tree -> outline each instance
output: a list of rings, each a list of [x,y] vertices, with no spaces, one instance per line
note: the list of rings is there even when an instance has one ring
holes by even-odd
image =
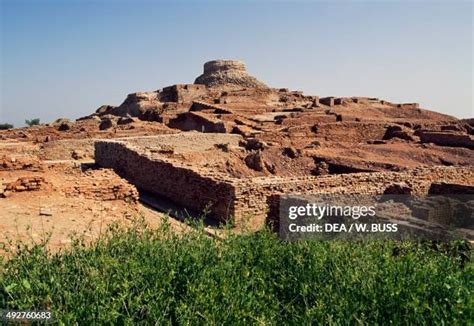
[[[38,118],[34,118],[36,119],[26,120],[25,119],[25,124],[26,124],[31,127],[32,126],[41,124],[40,123],[40,119]]]
[[[0,126],[0,130],[5,130],[14,128],[13,124],[5,123],[1,123]]]

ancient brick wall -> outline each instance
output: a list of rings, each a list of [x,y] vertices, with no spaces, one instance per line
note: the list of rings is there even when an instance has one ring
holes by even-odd
[[[432,182],[445,182],[465,184],[474,184],[474,167],[433,167],[431,168],[421,168],[405,172],[382,172],[332,175],[321,177],[305,177],[291,178],[269,177],[235,180],[233,182],[235,189],[235,219],[237,223],[249,220],[251,229],[259,229],[267,219],[275,219],[278,215],[278,204],[281,194],[298,193],[310,194],[321,193],[381,194],[389,186],[395,183],[404,183],[414,191],[412,193],[427,194]]]
[[[175,119],[169,121],[169,127],[179,129],[185,131],[196,130],[201,132],[214,133],[223,133],[228,132],[225,125],[222,121],[217,119],[213,119],[209,116],[204,115],[197,112],[188,112],[177,115],[179,116]]]
[[[167,198],[176,203],[185,207],[201,211],[209,209],[210,215],[218,219],[224,220],[233,215],[234,189],[230,183],[220,179],[219,175],[204,175],[182,164],[155,157],[122,142],[98,141],[96,145],[96,163],[101,166],[115,169],[117,172],[139,188]]]
[[[308,194],[327,193],[382,194],[388,186],[398,183],[404,183],[415,193],[427,193],[432,182],[442,182],[468,184],[474,184],[474,167],[441,167],[421,168],[404,172],[381,172],[286,178],[282,177],[262,177],[238,179],[207,169],[200,169],[184,162],[168,159],[162,156],[145,151],[141,148],[119,141],[98,141],[96,145],[96,162],[101,166],[113,168],[137,187],[167,198],[176,203],[185,207],[200,210],[210,208],[211,216],[224,221],[234,217],[237,225],[245,224],[252,229],[260,229],[267,219],[273,219],[278,213],[279,196],[283,194],[298,193]]]
[[[339,123],[332,123],[315,125],[312,130],[316,135],[318,137],[324,138],[330,141],[354,142],[356,143],[365,142],[370,140],[383,139],[387,128],[384,124],[378,123],[369,123],[347,122],[343,122]]]
[[[420,137],[421,142],[426,143],[434,143],[438,145],[444,146],[463,147],[474,149],[474,137],[470,135],[466,134],[462,134],[453,132],[429,131],[420,130],[415,133]]]
[[[125,180],[121,178],[111,170],[107,169],[101,169],[97,170],[89,170],[83,173],[74,183],[63,188],[62,190],[66,197],[80,197],[102,201],[113,200],[123,200],[132,203],[138,201],[139,195],[136,187],[132,185]]]
[[[206,94],[207,94],[207,89],[205,85],[185,84],[178,84],[167,87],[163,88],[160,94],[160,100],[164,102],[182,102],[189,103],[198,98]]]

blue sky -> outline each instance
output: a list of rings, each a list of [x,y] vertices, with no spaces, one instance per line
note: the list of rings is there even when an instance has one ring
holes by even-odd
[[[244,60],[252,74],[271,86],[302,90],[307,94],[325,96],[374,96],[397,102],[420,102],[423,107],[461,117],[473,117],[473,7],[472,2],[384,1],[336,1],[330,2],[290,1],[111,1],[47,1],[1,0],[1,50],[0,121],[23,125],[25,119],[39,117],[43,123],[60,117],[77,118],[91,113],[102,104],[119,105],[129,92],[154,90],[176,83],[192,83],[201,72],[204,61],[220,58]]]

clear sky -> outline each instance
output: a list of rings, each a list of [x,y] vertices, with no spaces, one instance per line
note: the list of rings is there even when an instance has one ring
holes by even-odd
[[[191,83],[201,73],[203,62],[214,59],[239,59],[245,61],[250,72],[270,86],[302,90],[307,94],[325,96],[373,96],[396,102],[418,102],[424,107],[460,117],[473,117],[473,5],[471,1],[344,1],[322,2],[298,1],[212,1],[77,1],[73,0],[49,1],[1,0],[1,95],[0,121],[22,126],[25,119],[40,118],[43,123],[60,117],[77,118],[91,113],[102,104],[119,105],[129,92],[154,90],[176,83]]]

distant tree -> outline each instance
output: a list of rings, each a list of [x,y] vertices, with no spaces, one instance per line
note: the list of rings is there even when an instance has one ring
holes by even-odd
[[[26,120],[25,119],[25,124],[26,124],[31,127],[32,126],[41,124],[40,123],[40,119],[38,118],[34,118],[36,119]]]
[[[6,123],[2,123],[1,125],[0,123],[0,130],[5,130],[14,128],[13,124]]]

